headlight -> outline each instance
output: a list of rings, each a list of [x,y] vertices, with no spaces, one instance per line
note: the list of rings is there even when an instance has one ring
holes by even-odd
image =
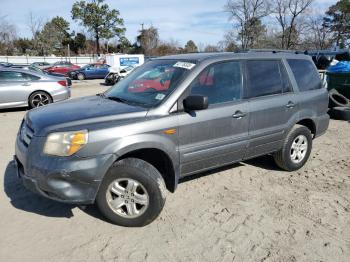
[[[45,143],[44,150],[43,150],[45,154],[59,156],[70,156],[74,154],[80,150],[83,146],[87,144],[88,140],[88,130],[79,130],[81,131],[65,132],[61,132],[53,133],[49,134]]]

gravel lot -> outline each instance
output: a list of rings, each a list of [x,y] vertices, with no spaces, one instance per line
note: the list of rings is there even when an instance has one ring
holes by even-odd
[[[0,193],[0,261],[181,261],[350,261],[350,123],[342,121],[332,121],[327,134],[315,140],[313,152],[307,165],[300,171],[289,173],[278,170],[270,157],[263,157],[192,177],[180,184],[176,193],[168,195],[165,207],[160,217],[149,226],[142,228],[122,228],[105,222],[94,207],[80,207],[60,204],[35,195],[24,189],[14,175],[12,159],[16,134],[25,110],[0,111],[0,172],[3,176],[3,187]],[[107,89],[98,80],[75,82],[72,91],[73,97],[92,95]]]

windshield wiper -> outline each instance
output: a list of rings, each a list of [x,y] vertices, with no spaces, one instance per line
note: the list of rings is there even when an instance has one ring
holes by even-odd
[[[112,97],[106,96],[105,95],[102,97],[113,101],[124,103],[127,104],[131,104],[132,102],[125,99],[119,97],[111,96]]]
[[[100,93],[96,95],[99,96],[102,98],[107,99],[118,102],[130,105],[136,105],[146,107],[148,106],[148,104],[140,102],[132,101],[118,97],[114,96],[107,96],[103,93]]]

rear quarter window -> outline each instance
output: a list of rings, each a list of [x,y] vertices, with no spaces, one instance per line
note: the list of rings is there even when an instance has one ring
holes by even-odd
[[[312,62],[308,60],[296,59],[287,59],[287,61],[293,73],[295,79],[297,83],[299,90],[299,91],[303,92],[305,91],[314,90],[322,88],[322,85],[320,77],[314,66]]]

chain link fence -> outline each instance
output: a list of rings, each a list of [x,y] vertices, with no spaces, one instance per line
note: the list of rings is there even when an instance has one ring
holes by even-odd
[[[14,64],[30,64],[34,62],[47,62],[51,64],[60,61],[69,61],[74,64],[76,64],[80,66],[83,66],[87,64],[92,63],[97,61],[97,58],[92,56],[67,57],[63,57],[41,56],[0,56],[0,62],[6,62]]]

